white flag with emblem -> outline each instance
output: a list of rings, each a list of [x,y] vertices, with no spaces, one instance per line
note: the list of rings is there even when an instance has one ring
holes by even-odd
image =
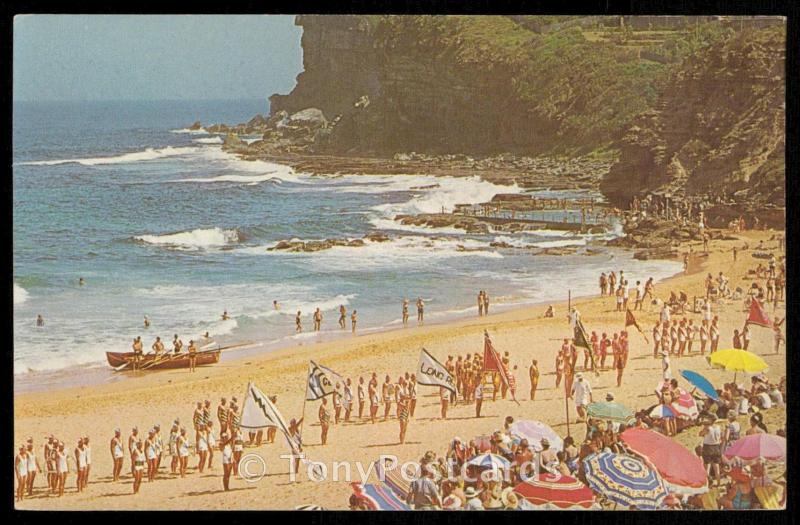
[[[442,364],[423,348],[420,355],[418,369],[417,380],[418,384],[432,386],[438,386],[446,388],[457,395],[457,391],[453,377]]]
[[[306,401],[314,401],[331,394],[335,391],[334,383],[338,382],[343,385],[345,379],[337,373],[326,367],[310,361],[307,382]]]
[[[283,434],[293,454],[300,454],[297,441],[291,436],[287,425],[282,416],[275,406],[264,393],[253,384],[249,383],[247,389],[240,426],[249,429],[256,429],[268,427],[277,427]]]

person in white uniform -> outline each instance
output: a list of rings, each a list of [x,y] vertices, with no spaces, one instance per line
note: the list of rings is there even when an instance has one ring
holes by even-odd
[[[574,400],[578,417],[578,421],[584,421],[586,417],[586,405],[592,402],[592,390],[590,385],[582,373],[578,373],[575,377],[576,381],[573,383],[570,396]]]
[[[33,438],[28,438],[27,443],[26,451],[28,467],[27,495],[31,497],[34,482],[37,472],[41,473],[42,470],[34,451]]]
[[[26,448],[24,445],[19,447],[18,453],[15,457],[15,471],[17,482],[16,501],[22,501],[25,497],[28,484],[28,460],[26,452]]]

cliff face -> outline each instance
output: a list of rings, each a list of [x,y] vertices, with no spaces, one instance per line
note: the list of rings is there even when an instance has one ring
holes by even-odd
[[[785,106],[784,62],[785,34],[780,29],[740,33],[722,45],[708,48],[690,57],[671,75],[655,108],[640,115],[620,141],[620,158],[601,185],[601,189],[611,201],[620,206],[626,206],[633,196],[656,190],[666,191],[678,195],[706,194],[742,198],[755,203],[784,204],[784,162]]]

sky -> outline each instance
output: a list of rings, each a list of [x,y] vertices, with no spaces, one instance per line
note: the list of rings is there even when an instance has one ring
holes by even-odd
[[[294,87],[296,75],[302,71],[301,29],[294,25],[292,15],[21,15],[14,18],[13,88],[16,101],[161,100],[264,99],[274,93],[286,93]]]

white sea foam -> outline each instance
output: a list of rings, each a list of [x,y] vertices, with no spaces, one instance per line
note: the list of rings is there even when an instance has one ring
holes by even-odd
[[[173,248],[194,250],[211,248],[223,246],[235,243],[239,241],[239,235],[236,229],[230,229],[213,228],[209,229],[198,229],[190,231],[159,235],[145,235],[135,236],[134,239],[145,243],[164,246]]]
[[[19,164],[25,165],[48,166],[74,163],[88,166],[130,163],[153,160],[161,158],[185,155],[197,152],[198,147],[176,147],[168,146],[164,148],[148,148],[142,151],[132,152],[114,156],[102,157],[70,159],[48,160],[23,162]]]
[[[212,137],[205,137],[203,138],[193,139],[193,143],[194,142],[202,144],[222,144],[223,142],[222,138],[218,136],[214,136]]]
[[[14,298],[14,303],[15,305],[24,303],[28,300],[29,296],[29,292],[15,282],[14,282],[13,286]]]
[[[170,132],[172,133],[189,134],[209,134],[209,132],[203,128],[202,127],[198,129],[192,129],[186,128],[171,130]]]

